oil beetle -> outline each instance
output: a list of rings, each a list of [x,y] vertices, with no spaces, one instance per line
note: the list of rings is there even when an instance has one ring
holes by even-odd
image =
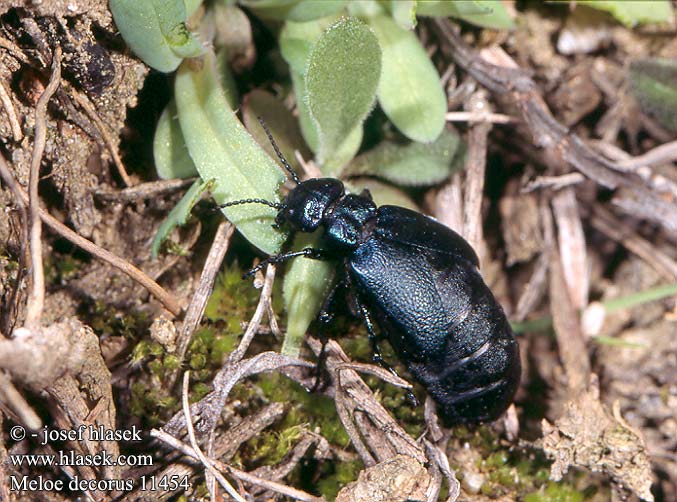
[[[343,182],[332,178],[311,179],[301,182],[280,152],[265,124],[259,119],[282,163],[296,185],[281,204],[253,198],[231,202],[220,207],[249,203],[263,203],[278,210],[276,225],[287,225],[295,232],[311,232],[323,227],[323,249],[306,248],[300,251],[271,256],[249,272],[253,273],[269,263],[277,263],[298,256],[322,260],[334,260],[341,265],[339,284],[329,296],[334,296],[339,287],[345,287],[355,311],[366,325],[374,352],[374,360],[382,364],[374,324],[378,326],[408,370],[433,398],[446,425],[492,421],[499,417],[511,403],[519,383],[521,371],[519,349],[504,312],[478,273],[479,260],[473,249],[460,235],[429,217],[401,207],[385,205],[377,208],[368,192],[358,195],[345,193]]]

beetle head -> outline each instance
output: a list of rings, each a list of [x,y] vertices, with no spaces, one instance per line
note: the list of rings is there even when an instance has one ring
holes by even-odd
[[[281,225],[287,222],[295,231],[312,232],[318,228],[322,223],[326,209],[345,194],[345,190],[342,181],[331,178],[320,178],[303,181],[290,191],[276,219],[276,224]]]

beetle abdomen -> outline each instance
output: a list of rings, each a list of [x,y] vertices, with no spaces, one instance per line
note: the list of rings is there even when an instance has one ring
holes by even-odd
[[[448,333],[448,345],[452,346],[458,338],[462,337],[469,325],[473,325],[489,330],[487,341],[470,354],[460,358],[449,357],[450,351],[446,352],[446,357],[438,360],[407,364],[408,369],[438,404],[439,410],[447,425],[493,421],[499,417],[511,403],[519,383],[521,368],[518,346],[502,311],[496,312],[498,305],[489,305],[485,304],[476,307],[459,327],[457,332]]]
[[[518,346],[502,309],[482,279],[474,264],[463,256],[432,248],[414,247],[408,243],[388,239],[382,232],[365,240],[348,260],[349,273],[359,299],[367,308],[403,363],[439,405],[440,413],[448,424],[493,421],[504,412],[512,401],[520,379],[520,363]]]

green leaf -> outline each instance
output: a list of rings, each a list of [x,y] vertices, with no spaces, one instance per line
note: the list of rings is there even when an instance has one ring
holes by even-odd
[[[324,174],[328,176],[335,176],[346,164],[352,160],[359,149],[363,138],[363,126],[360,122],[352,131],[350,131],[343,141],[321,167]]]
[[[382,76],[378,88],[378,100],[385,113],[402,133],[412,140],[423,142],[430,142],[436,139],[444,127],[447,108],[447,99],[436,70],[419,41],[413,32],[405,30],[399,26],[389,16],[379,16],[368,20],[375,31],[383,51],[383,67]]]
[[[316,152],[319,146],[319,135],[316,124],[311,117],[306,98],[305,78],[309,56],[313,46],[322,34],[334,21],[334,17],[327,17],[315,22],[300,23],[287,21],[280,33],[279,42],[282,55],[291,68],[291,77],[297,104],[301,129],[304,139],[312,151]]]
[[[201,70],[193,70],[190,65],[183,63],[177,73],[175,83],[175,96],[180,124],[190,154],[202,179],[215,179],[215,186],[212,192],[217,203],[221,204],[230,201],[251,198],[259,198],[274,202],[279,202],[278,189],[285,177],[277,165],[247,132],[230,108],[220,81],[220,75],[213,53],[208,53]],[[276,214],[275,209],[259,204],[244,204],[224,209],[224,214],[249,241],[267,254],[277,253],[286,236],[272,228]]]
[[[311,50],[306,78],[307,101],[311,116],[317,125],[319,133],[319,145],[317,153],[318,164],[322,165],[327,162],[354,129],[361,124],[372,108],[381,71],[381,53],[377,39],[367,25],[354,18],[346,18],[339,21],[323,33]]]
[[[286,62],[290,65],[292,71],[297,73],[305,77],[307,68],[308,60],[312,47],[322,34],[334,21],[334,17],[329,17],[316,22],[307,22],[303,23],[287,21],[280,33],[279,42],[281,53]]]
[[[672,131],[677,132],[677,61],[669,59],[646,59],[631,62],[629,70],[630,89],[632,94],[636,97],[643,111],[653,116],[664,126]]]
[[[154,160],[158,176],[163,179],[188,178],[199,174],[188,152],[178,119],[178,114],[175,101],[171,100],[161,115],[156,128],[153,145]]]
[[[171,210],[167,217],[160,226],[153,240],[151,254],[153,258],[157,257],[162,243],[174,228],[185,224],[193,207],[200,199],[203,193],[212,189],[214,185],[214,180],[205,181],[198,179],[192,185],[176,206]]]
[[[299,124],[306,143],[313,152],[317,152],[319,145],[319,133],[316,124],[311,116],[305,96],[305,81],[303,76],[293,71],[291,73],[294,90],[297,101],[297,108],[299,116]]]
[[[312,156],[302,138],[298,122],[281,101],[265,91],[255,90],[245,96],[242,108],[243,112],[243,119],[245,126],[261,147],[273,158],[278,158],[265,132],[259,123],[258,116],[264,120],[281,152],[288,162],[298,173],[302,172],[294,152],[298,150],[304,159],[308,159]]]
[[[198,39],[190,34],[186,26],[186,8],[183,0],[110,0],[109,5],[116,24],[123,38],[135,54],[150,66],[159,71],[166,72],[174,71],[184,57],[196,57],[202,54],[204,50]]]
[[[498,29],[512,29],[515,25],[507,10],[501,0],[475,0],[459,1],[437,0],[418,0],[417,5],[417,14],[423,16],[445,17],[448,16],[461,19],[467,22],[483,27]]]
[[[348,0],[241,0],[240,3],[249,8],[258,16],[264,19],[283,20],[287,20],[300,22],[313,21],[336,13],[342,9],[346,4]]]
[[[416,17],[416,0],[390,0],[388,3],[389,10],[393,18],[398,25],[404,29],[409,30],[413,29],[415,27],[417,22]]]
[[[175,99],[172,99],[161,115],[157,125],[154,138],[153,149],[156,170],[160,178],[165,179],[186,178],[199,175],[188,151],[179,122]],[[237,105],[237,90],[232,76],[228,68],[225,50],[220,52],[216,56],[221,86],[231,109]]]
[[[283,355],[298,356],[303,338],[309,326],[316,318],[333,282],[335,265],[329,262],[300,257],[292,260],[284,276],[283,292],[286,310],[288,315],[287,330],[281,351]],[[307,247],[317,247],[319,240],[320,234],[298,233],[294,239],[293,250],[300,250]]]
[[[341,173],[340,178],[362,175],[367,175],[382,178],[399,185],[410,186],[428,186],[436,184],[449,177],[452,172],[462,167],[463,155],[459,155],[462,145],[459,137],[455,131],[445,130],[436,141],[431,144],[424,144],[415,142],[405,146],[385,141],[373,149],[354,159]]]
[[[600,10],[608,12],[626,26],[633,27],[639,24],[650,23],[658,23],[667,22],[671,20],[673,16],[671,2],[667,0],[641,1],[620,0],[578,0],[576,4],[585,5]]]
[[[345,182],[346,188],[352,193],[360,193],[365,189],[369,190],[373,199],[377,206],[388,205],[393,205],[407,208],[420,212],[420,209],[410,196],[400,189],[391,185],[382,182],[372,178],[364,177],[362,178],[352,178],[349,182]]]

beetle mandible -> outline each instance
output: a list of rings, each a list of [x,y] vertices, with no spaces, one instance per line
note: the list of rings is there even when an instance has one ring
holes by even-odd
[[[250,203],[266,204],[278,210],[276,225],[288,225],[293,232],[311,232],[323,227],[323,247],[270,256],[247,274],[253,273],[269,263],[277,263],[298,256],[322,260],[333,260],[340,263],[340,283],[346,286],[357,314],[365,322],[374,350],[375,360],[381,361],[374,324],[378,327],[407,369],[435,400],[440,414],[447,425],[493,421],[499,417],[511,403],[519,383],[521,369],[518,345],[503,311],[479,273],[479,260],[474,250],[460,235],[431,218],[402,207],[386,205],[377,208],[367,190],[360,195],[346,194],[342,181],[331,178],[316,178],[301,182],[281,153],[265,124],[259,119],[283,165],[296,184],[281,204],[255,198],[225,203],[221,207]]]

